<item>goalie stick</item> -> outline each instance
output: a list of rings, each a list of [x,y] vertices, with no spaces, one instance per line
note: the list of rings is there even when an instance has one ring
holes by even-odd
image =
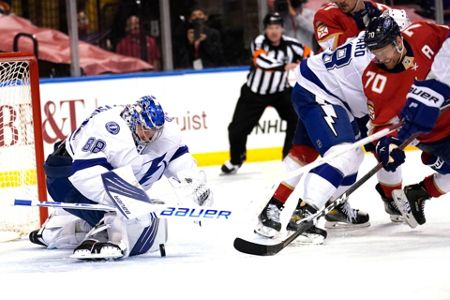
[[[232,216],[232,212],[228,210],[222,210],[209,207],[189,207],[167,206],[165,203],[155,199],[152,204],[148,203],[149,207],[154,206],[152,208],[159,218],[178,217],[183,217],[187,219],[206,219],[227,220]],[[93,210],[109,212],[118,212],[117,207],[99,204],[77,203],[69,203],[49,201],[45,201],[43,202],[24,199],[14,199],[13,205],[18,206],[31,206],[46,207],[83,210]]]
[[[297,225],[297,230],[293,232],[280,242],[275,244],[264,244],[252,242],[241,238],[236,238],[233,244],[235,249],[241,252],[248,254],[262,256],[271,256],[276,254],[293,242],[296,238],[311,228],[320,217],[324,216],[339,205],[345,202],[352,193],[361,186],[381,169],[384,165],[380,162],[362,177],[347,190],[331,203],[314,214],[302,219]],[[415,139],[416,135],[413,135],[402,143],[398,148],[403,149]]]

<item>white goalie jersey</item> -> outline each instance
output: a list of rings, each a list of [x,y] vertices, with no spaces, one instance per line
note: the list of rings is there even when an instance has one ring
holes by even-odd
[[[299,85],[332,104],[341,105],[347,109],[350,118],[357,117],[359,118],[367,115],[367,99],[363,92],[362,79],[362,73],[366,67],[373,58],[373,56],[367,49],[364,42],[364,36],[365,32],[363,31],[355,38],[351,40],[334,50],[328,50],[309,58],[301,63],[296,69],[296,78]]]
[[[181,143],[181,133],[176,124],[170,120],[166,120],[162,133],[157,140],[148,144],[139,151],[127,122],[120,116],[125,106],[115,106],[113,107],[100,107],[75,131],[69,136],[66,142],[66,148],[73,160],[73,175],[69,179],[75,187],[87,198],[100,203],[104,202],[105,192],[100,174],[125,166],[131,166],[136,178],[144,189],[148,189],[164,175],[169,176],[175,176],[180,170],[195,169],[196,165],[186,146]]]

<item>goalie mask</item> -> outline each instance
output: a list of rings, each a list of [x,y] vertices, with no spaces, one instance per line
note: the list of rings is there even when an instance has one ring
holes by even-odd
[[[152,96],[142,96],[136,103],[127,106],[127,108],[124,112],[123,116],[129,125],[134,137],[136,142],[139,143],[145,142],[136,131],[140,129],[147,130],[151,129],[155,132],[153,136],[149,142],[155,141],[161,134],[165,121],[165,114],[161,106],[157,100]]]

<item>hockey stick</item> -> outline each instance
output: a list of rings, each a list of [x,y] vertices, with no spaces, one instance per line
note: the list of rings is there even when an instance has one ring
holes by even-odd
[[[304,233],[313,226],[320,217],[324,216],[341,204],[345,202],[351,194],[366,182],[382,168],[383,165],[380,161],[378,164],[362,177],[347,190],[331,203],[314,214],[302,219],[297,225],[297,230],[295,231],[284,240],[276,244],[268,245],[253,242],[239,238],[234,239],[234,246],[236,250],[247,254],[263,256],[268,256],[275,255],[291,243],[299,236]],[[413,135],[402,143],[398,148],[403,149],[415,139],[417,135]]]
[[[154,211],[159,218],[178,217],[183,217],[192,220],[203,219],[228,220],[231,216],[232,212],[228,210],[222,210],[209,207],[187,207],[167,206],[161,202],[159,203],[149,204],[149,207],[154,206]],[[70,209],[85,210],[92,210],[110,212],[118,212],[117,207],[99,204],[77,203],[69,203],[49,201],[44,201],[44,202],[22,199],[14,199],[13,205],[18,206],[31,206],[46,207]]]
[[[282,182],[289,179],[300,175],[307,172],[312,169],[330,161],[339,156],[347,152],[361,147],[369,143],[371,143],[391,133],[395,132],[398,128],[402,126],[403,122],[399,122],[386,128],[364,138],[359,140],[352,144],[348,145],[328,156],[316,160],[306,165],[299,168],[286,173],[282,177]]]

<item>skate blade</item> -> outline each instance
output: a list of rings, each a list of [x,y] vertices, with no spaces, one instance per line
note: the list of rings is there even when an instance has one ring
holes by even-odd
[[[412,214],[410,206],[405,194],[404,194],[403,190],[394,190],[392,193],[393,198],[406,223],[412,228],[416,228],[418,224],[418,223]]]
[[[294,246],[297,245],[321,245],[324,243],[325,239],[322,235],[318,234],[308,233],[304,233],[295,239],[292,243]]]
[[[260,236],[271,239],[277,237],[279,234],[279,232],[274,229],[267,227],[261,224],[258,224],[254,230],[254,233]]]
[[[390,215],[390,218],[391,222],[395,223],[396,224],[400,224],[405,222],[403,217],[398,215]]]
[[[370,222],[363,223],[359,224],[353,224],[342,222],[326,221],[324,227],[328,229],[358,229],[368,227],[370,226]]]
[[[123,254],[119,253],[96,253],[94,254],[87,251],[80,251],[76,253],[75,253],[70,256],[70,258],[87,261],[91,260],[95,261],[100,260],[115,260],[123,257]]]

